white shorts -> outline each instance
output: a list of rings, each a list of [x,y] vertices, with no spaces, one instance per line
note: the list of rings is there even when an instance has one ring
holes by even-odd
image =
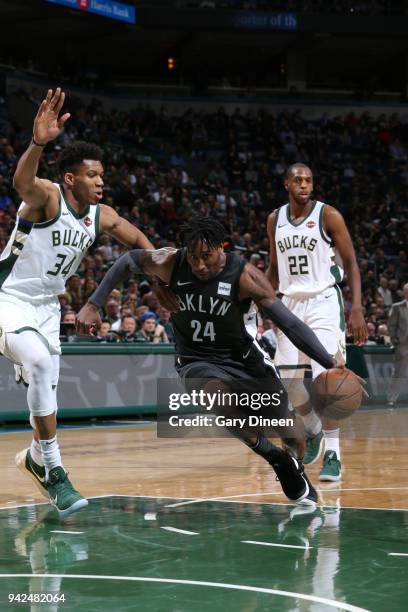
[[[7,357],[6,333],[20,333],[26,330],[34,330],[40,335],[48,348],[51,354],[61,354],[60,337],[60,305],[58,299],[56,298],[35,304],[5,293],[0,290],[0,353],[2,353]]]
[[[282,301],[285,306],[312,329],[330,355],[335,355],[339,349],[345,358],[346,349],[345,344],[345,321],[343,301],[340,289],[334,286],[312,297],[298,298],[283,297]],[[293,378],[303,378],[306,371],[312,371],[312,378],[315,379],[325,368],[311,359],[295,347],[287,337],[278,329],[277,338],[277,348],[274,361],[279,368],[282,377]]]

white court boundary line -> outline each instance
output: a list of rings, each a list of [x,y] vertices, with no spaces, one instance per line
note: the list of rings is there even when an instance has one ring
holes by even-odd
[[[182,533],[180,534],[191,535],[199,535],[199,532],[195,532],[181,529],[170,526],[160,526],[160,528],[169,532]]]
[[[295,549],[308,550],[309,550],[314,547],[309,546],[291,545],[275,543],[265,542],[259,541],[246,540],[240,542],[242,543],[266,546]]]
[[[266,502],[237,500],[226,497],[214,498],[191,498],[162,495],[141,495],[121,494],[111,493],[111,494],[88,496],[87,499],[102,499],[115,497],[119,498],[146,499],[154,499],[187,500],[190,502],[211,502],[243,504],[252,504],[274,506],[285,506],[296,507],[294,503],[276,502]],[[325,504],[317,505],[316,510],[323,508],[350,509],[353,510],[370,510],[393,511],[399,511],[408,512],[408,508],[391,508],[371,507],[349,506],[341,506]],[[15,509],[34,506],[43,506],[50,505],[49,502],[33,502],[24,504],[0,506],[0,510]],[[252,493],[233,496],[231,497],[256,496],[267,495],[263,493]],[[326,492],[336,491],[329,488]],[[165,507],[171,507],[166,505]]]
[[[317,596],[304,594],[293,592],[245,585],[204,581],[174,579],[168,578],[163,578],[132,576],[128,577],[124,576],[67,574],[0,574],[0,578],[50,578],[100,580],[126,581],[133,582],[145,582],[199,586],[203,586],[260,593],[263,593],[325,604],[332,607],[350,612],[369,612],[368,610],[349,604]]]

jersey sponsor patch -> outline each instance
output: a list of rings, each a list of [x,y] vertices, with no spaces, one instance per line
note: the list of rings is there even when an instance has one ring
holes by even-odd
[[[316,226],[316,222],[312,220],[311,220],[307,222],[306,225],[309,228],[314,228]]]
[[[84,223],[88,228],[91,224],[92,226],[92,220],[91,218],[87,216],[84,220]]]
[[[217,294],[219,295],[230,296],[231,292],[231,283],[219,282],[218,285],[218,289]]]

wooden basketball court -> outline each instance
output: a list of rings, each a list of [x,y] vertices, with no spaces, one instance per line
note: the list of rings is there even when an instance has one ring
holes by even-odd
[[[76,488],[90,499],[90,505],[61,523],[29,479],[25,478],[14,465],[14,454],[29,444],[30,432],[2,432],[0,451],[1,478],[0,509],[1,542],[0,609],[7,609],[8,593],[66,593],[67,601],[52,607],[23,609],[68,610],[172,610],[176,611],[226,610],[404,610],[408,589],[406,578],[408,564],[408,484],[406,410],[373,410],[357,414],[347,427],[342,443],[343,477],[341,483],[318,483],[319,462],[306,470],[313,483],[318,485],[320,504],[314,512],[302,511],[288,504],[270,467],[235,439],[157,439],[156,426],[119,422],[88,424],[59,431],[64,463]]]

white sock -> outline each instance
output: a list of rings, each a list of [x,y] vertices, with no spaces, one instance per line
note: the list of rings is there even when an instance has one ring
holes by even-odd
[[[43,466],[44,464],[42,455],[42,451],[40,443],[38,442],[33,438],[31,442],[30,450],[30,454],[34,462],[38,465]]]
[[[58,442],[56,435],[54,438],[47,440],[40,440],[39,442],[41,446],[43,460],[46,473],[46,479],[48,479],[49,473],[52,469],[59,466],[63,467],[62,464]]]
[[[322,427],[321,422],[319,418],[312,409],[308,414],[304,415],[299,415],[303,422],[306,431],[309,436],[315,436],[321,431]]]
[[[325,451],[332,451],[336,452],[338,458],[340,461],[340,451],[339,438],[340,432],[339,428],[332,430],[323,430],[325,441]]]

